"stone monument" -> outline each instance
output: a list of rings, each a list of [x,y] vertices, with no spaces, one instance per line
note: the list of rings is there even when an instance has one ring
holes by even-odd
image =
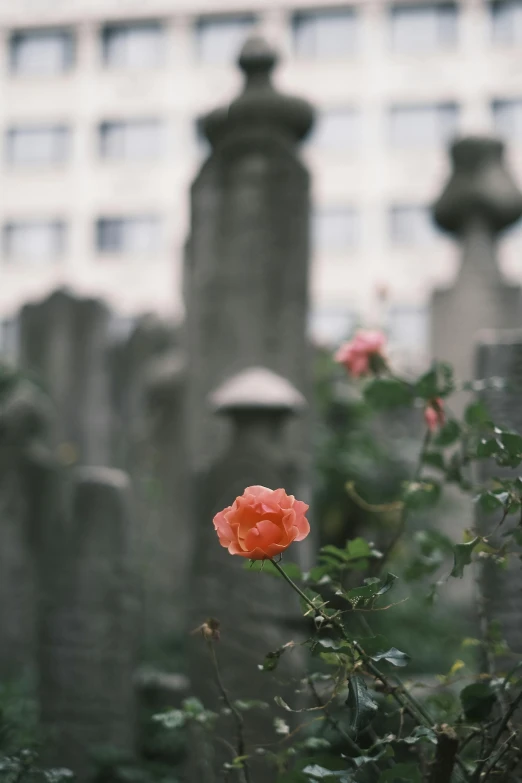
[[[462,259],[457,279],[451,288],[437,291],[433,294],[431,317],[431,349],[433,358],[449,362],[454,368],[457,378],[463,382],[473,379],[473,358],[477,331],[484,328],[499,329],[514,328],[522,322],[522,301],[519,287],[506,282],[498,266],[496,255],[497,234],[516,221],[522,214],[522,196],[503,162],[503,143],[494,139],[469,137],[458,141],[451,148],[453,171],[442,194],[434,206],[434,217],[440,227],[458,238],[462,249]],[[461,414],[466,397],[460,393],[451,400],[456,413]]]
[[[256,37],[247,40],[239,57],[239,65],[245,76],[244,91],[227,107],[217,109],[202,119],[201,127],[212,149],[193,184],[191,194],[191,232],[186,251],[184,291],[186,296],[188,376],[187,380],[188,422],[192,465],[199,467],[217,454],[225,441],[226,424],[217,421],[205,407],[208,394],[233,375],[252,365],[261,365],[288,378],[305,397],[309,394],[308,368],[310,364],[306,335],[309,267],[309,175],[296,153],[298,145],[307,135],[313,122],[313,111],[305,101],[278,93],[270,81],[277,57],[263,39]],[[307,494],[309,449],[306,416],[289,427],[289,442],[301,452],[300,487]]]

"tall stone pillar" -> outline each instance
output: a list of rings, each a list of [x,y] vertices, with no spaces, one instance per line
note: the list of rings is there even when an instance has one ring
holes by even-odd
[[[495,424],[522,434],[522,329],[493,332],[482,333],[475,355],[477,378],[501,377],[506,380],[502,388],[488,388],[480,394]],[[519,557],[511,555],[506,570],[487,559],[482,563],[480,572],[485,616],[490,620],[495,619],[500,621],[503,634],[511,650],[518,654],[522,654],[522,572]],[[509,517],[499,529],[498,524],[501,517],[499,513],[488,514],[478,511],[479,533],[488,537],[492,546],[500,547],[505,541],[502,535],[507,527],[512,527],[516,517]],[[493,477],[514,478],[521,473],[519,469],[506,469],[488,461],[478,465],[480,483],[484,484]],[[510,539],[509,549],[517,549],[515,543]],[[518,554],[522,555],[522,548],[518,546]]]
[[[218,619],[221,625],[220,643],[216,647],[223,680],[232,699],[259,699],[270,702],[277,693],[284,696],[285,682],[299,679],[302,672],[298,647],[281,658],[277,680],[258,669],[266,654],[277,649],[289,640],[297,641],[295,623],[300,614],[298,600],[282,581],[266,575],[247,572],[244,558],[231,556],[219,543],[212,522],[214,514],[233,503],[247,486],[260,485],[273,489],[282,488],[301,499],[296,488],[297,465],[283,446],[285,421],[293,414],[304,411],[305,399],[289,382],[264,368],[250,368],[228,380],[211,397],[212,410],[231,419],[233,432],[229,445],[199,477],[195,487],[195,499],[197,530],[189,595],[189,624],[193,629],[210,617]],[[210,710],[219,706],[220,697],[205,641],[198,635],[192,637],[188,659],[191,688]],[[269,712],[255,711],[245,717],[248,752],[252,752],[256,743],[263,744],[274,740]],[[310,539],[292,545],[285,558],[308,568]],[[261,768],[254,778],[256,782],[273,780],[273,769]],[[218,735],[230,737],[231,725],[227,724],[216,730]],[[205,762],[196,747],[196,762]],[[295,695],[290,689],[288,698],[295,701]],[[210,780],[207,769],[204,780]]]
[[[112,440],[109,379],[107,367],[109,312],[98,300],[78,298],[66,290],[58,290],[42,302],[25,305],[20,314],[20,367],[30,372],[43,387],[59,412],[56,435],[58,443],[70,460],[82,464],[111,465]]]
[[[522,302],[519,288],[505,281],[498,266],[496,251],[498,233],[516,221],[522,214],[522,196],[503,162],[503,145],[499,140],[469,137],[456,142],[451,149],[453,168],[449,181],[434,206],[434,217],[439,226],[456,237],[461,245],[462,259],[456,282],[449,289],[436,291],[433,296],[431,318],[431,348],[434,359],[451,362],[459,380],[469,381],[473,376],[474,346],[478,330],[485,328],[497,329],[514,328],[522,322]],[[456,413],[461,413],[466,398],[460,393],[452,403]]]
[[[309,265],[309,176],[297,153],[298,144],[309,132],[314,114],[306,102],[277,93],[270,80],[277,56],[261,38],[249,38],[240,55],[239,65],[245,76],[244,91],[229,106],[215,110],[202,119],[202,129],[212,148],[193,184],[191,194],[191,233],[185,269],[188,278],[185,282],[187,320],[189,432],[192,464],[200,467],[206,459],[216,455],[225,442],[226,425],[205,411],[207,395],[226,379],[248,367],[259,364],[289,379],[301,393],[308,397],[308,347],[306,337]],[[300,450],[303,464],[301,475],[302,492],[306,492],[307,428],[306,417],[289,427],[289,441]]]

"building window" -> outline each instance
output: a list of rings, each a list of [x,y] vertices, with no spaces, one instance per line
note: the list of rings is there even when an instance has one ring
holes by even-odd
[[[522,0],[497,0],[491,4],[492,37],[494,42],[504,44],[514,44],[522,42]]]
[[[349,150],[358,144],[359,139],[360,121],[360,116],[358,112],[352,109],[334,109],[321,112],[314,132],[311,138],[312,142],[319,147],[327,149],[344,150]]]
[[[351,9],[338,8],[340,9],[303,11],[295,14],[293,22],[294,42],[296,54],[300,57],[314,59],[340,58],[352,55],[356,47],[356,32],[357,20],[355,12]]]
[[[458,123],[458,106],[452,102],[443,104],[399,106],[392,107],[390,111],[391,141],[393,145],[401,147],[431,145],[444,143],[456,135]]]
[[[103,48],[103,60],[107,66],[117,68],[145,68],[154,67],[162,64],[164,57],[164,29],[160,22],[153,21],[116,25],[108,25],[104,28],[102,36]]]
[[[391,16],[390,20],[391,26],[392,46],[395,51],[403,53],[416,52],[420,53],[449,48],[455,46],[457,41],[457,6],[453,3],[442,3],[407,5],[398,5],[390,9]]]
[[[518,141],[522,139],[522,99],[516,99],[514,100],[502,100],[494,101],[492,105],[495,129],[497,133],[505,139],[512,141]]]
[[[56,74],[67,70],[73,65],[74,57],[74,39],[71,31],[66,29],[58,29],[56,30],[31,30],[14,32],[11,36],[10,43],[10,56],[11,70],[18,74],[36,76],[44,76]]]
[[[231,64],[238,55],[243,44],[256,22],[256,18],[252,15],[230,16],[208,16],[199,19],[196,25],[197,47],[198,60],[208,64]]]
[[[429,315],[426,309],[418,306],[395,306],[390,309],[389,314],[389,336],[391,344],[409,353],[418,355],[425,354],[428,348]]]
[[[437,233],[436,226],[432,218],[430,209],[426,207],[417,205],[397,205],[391,207],[389,216],[390,222],[390,233],[391,241],[395,244],[403,246],[414,246],[412,247],[424,246],[433,242]]]
[[[65,224],[60,221],[51,221],[39,220],[37,221],[24,221],[8,223],[4,228],[4,242],[5,256],[8,261],[32,262],[36,263],[54,261],[63,254],[65,234]]]
[[[359,215],[355,209],[347,207],[337,207],[318,210],[313,217],[312,226],[313,236],[312,241],[315,252],[322,253],[347,251],[357,245],[359,237]]]
[[[320,345],[327,347],[334,347],[350,337],[357,324],[357,317],[354,311],[341,307],[325,307],[312,310],[309,320],[308,329],[310,335],[313,341]]]
[[[120,160],[139,160],[160,157],[164,151],[164,125],[158,120],[129,120],[127,121],[110,121],[102,123],[99,128],[100,140],[100,153],[102,158]]]
[[[101,218],[97,221],[97,249],[103,253],[137,255],[154,253],[158,251],[160,242],[160,222],[158,218],[150,216],[137,216],[133,217]]]
[[[17,165],[41,165],[63,163],[69,155],[69,129],[65,126],[58,125],[54,126],[22,126],[9,129],[6,134],[7,152],[7,159],[10,164]]]

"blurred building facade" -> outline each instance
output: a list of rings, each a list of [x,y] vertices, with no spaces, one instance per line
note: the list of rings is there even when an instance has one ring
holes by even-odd
[[[387,325],[393,343],[406,355],[421,356],[427,344],[427,304],[432,287],[450,283],[456,271],[457,249],[432,226],[428,210],[448,172],[446,144],[455,134],[496,133],[507,139],[509,164],[522,182],[522,0],[461,0],[457,2],[358,0],[117,0],[0,0],[0,131],[3,148],[0,193],[0,316],[4,349],[17,338],[11,318],[25,301],[40,297],[59,284],[106,299],[119,315],[121,328],[139,312],[152,310],[177,319],[183,318],[181,277],[188,220],[188,188],[205,154],[205,142],[197,134],[196,117],[232,98],[241,86],[235,58],[246,35],[261,31],[280,52],[283,60],[275,78],[281,89],[310,99],[318,110],[317,125],[302,154],[312,173],[314,198],[311,331],[320,341],[337,341],[358,322]],[[522,232],[516,228],[502,241],[501,262],[507,276],[522,282]]]

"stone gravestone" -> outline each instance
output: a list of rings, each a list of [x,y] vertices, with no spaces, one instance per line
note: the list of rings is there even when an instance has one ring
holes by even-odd
[[[434,206],[434,217],[439,226],[457,237],[462,247],[462,259],[457,279],[451,288],[434,292],[431,308],[431,348],[434,359],[447,361],[452,365],[459,380],[468,381],[473,377],[473,354],[477,331],[483,328],[501,329],[514,328],[521,322],[522,312],[520,290],[517,286],[509,285],[503,278],[496,259],[496,245],[498,233],[516,221],[522,214],[522,198],[503,162],[503,143],[494,139],[470,137],[456,142],[451,149],[453,172],[442,194]],[[453,412],[460,414],[465,403],[465,394],[459,393],[452,400]]]
[[[309,265],[309,175],[297,155],[297,146],[310,130],[313,118],[312,108],[302,100],[281,95],[272,87],[271,74],[278,58],[261,38],[248,39],[238,60],[245,77],[245,89],[231,105],[209,113],[200,124],[212,150],[193,183],[191,194],[191,234],[186,251],[184,291],[187,299],[188,415],[191,463],[199,468],[207,459],[216,455],[226,440],[226,426],[206,411],[207,394],[234,374],[253,365],[262,365],[289,379],[301,393],[308,397],[309,350],[306,337]],[[289,426],[289,441],[301,452],[302,466],[298,479],[303,493],[307,494],[308,426],[306,416]]]
[[[110,313],[101,302],[91,299],[82,299],[65,290],[58,290],[41,302],[24,306],[20,314],[20,365],[23,370],[30,371],[46,390],[60,413],[56,434],[57,440],[64,458],[81,464],[110,465],[112,444],[109,381],[107,370],[108,333]]]
[[[39,444],[44,439],[51,420],[51,409],[45,397],[27,381],[13,375],[2,374],[0,393],[0,662],[0,681],[27,674],[34,675],[36,658],[37,597],[38,593],[37,576],[38,541],[42,523],[44,509],[39,492],[38,467],[40,461]]]
[[[134,681],[138,602],[130,550],[131,508],[128,479],[124,473],[106,468],[74,468],[67,478],[61,470],[56,477],[52,513],[48,513],[40,554],[39,690],[42,724],[47,737],[44,748],[46,763],[72,769],[80,782],[88,779],[94,768],[96,756],[107,751],[127,760],[134,755]]]
[[[187,605],[186,595],[193,531],[189,523],[189,477],[186,429],[186,370],[184,358],[179,351],[170,351],[149,364],[145,379],[145,393],[148,416],[148,466],[154,481],[145,506],[147,533],[142,554],[145,566],[145,620],[147,637],[152,640],[172,640],[184,630]]]
[[[296,628],[289,625],[301,616],[295,594],[281,581],[271,576],[245,571],[246,559],[232,556],[219,543],[212,522],[213,516],[234,501],[248,486],[260,485],[275,489],[281,487],[300,498],[295,488],[298,466],[284,447],[284,424],[289,415],[305,410],[305,399],[289,382],[265,368],[251,368],[230,379],[211,396],[212,410],[231,419],[234,428],[231,442],[210,468],[200,476],[195,488],[197,534],[189,594],[190,608],[189,621],[193,629],[210,617],[218,619],[221,625],[221,638],[216,647],[223,680],[232,699],[261,699],[271,703],[275,694],[285,695],[285,678],[300,676],[300,653],[294,649],[282,657],[276,685],[273,675],[258,671],[266,654],[292,639],[296,641]],[[219,707],[219,697],[206,644],[199,633],[192,637],[189,658],[191,688],[208,709]],[[253,744],[274,741],[270,716],[258,710],[246,716],[246,742],[251,752]],[[285,559],[308,566],[310,543],[309,539],[292,546]],[[273,770],[264,769],[255,780],[273,780]],[[208,771],[200,768],[198,779],[210,780]],[[200,748],[195,748],[198,762],[205,762]],[[216,729],[230,737],[230,726]],[[294,703],[297,697],[291,690],[288,699]],[[222,759],[231,761],[230,754]]]
[[[187,520],[188,464],[186,451],[185,402],[185,375],[184,364],[178,345],[179,337],[175,326],[152,315],[145,315],[139,319],[128,339],[114,346],[111,355],[112,389],[112,405],[116,421],[118,465],[128,471],[132,479],[138,512],[135,516],[134,548],[138,555],[143,599],[142,639],[144,647],[156,649],[182,630],[183,596],[183,580],[188,558],[187,545],[191,534]]]
[[[522,329],[480,333],[476,357],[476,375],[478,379],[498,377],[504,379],[504,385],[497,388],[489,388],[481,392],[481,396],[495,424],[522,434]],[[506,570],[500,568],[488,560],[484,561],[480,572],[485,615],[489,620],[497,618],[500,622],[505,639],[513,652],[522,654],[522,571],[520,559],[515,556],[510,556]],[[500,514],[488,514],[478,513],[478,524],[481,535],[489,536],[493,532],[490,542],[494,546],[500,546],[506,541],[501,537],[504,530],[512,527],[516,517],[508,517],[501,528],[497,528]],[[520,474],[520,469],[508,469],[500,467],[491,461],[479,463],[479,479],[481,484],[496,476],[513,478]],[[522,548],[518,547],[518,555],[522,554]],[[509,549],[516,548],[513,541]]]

